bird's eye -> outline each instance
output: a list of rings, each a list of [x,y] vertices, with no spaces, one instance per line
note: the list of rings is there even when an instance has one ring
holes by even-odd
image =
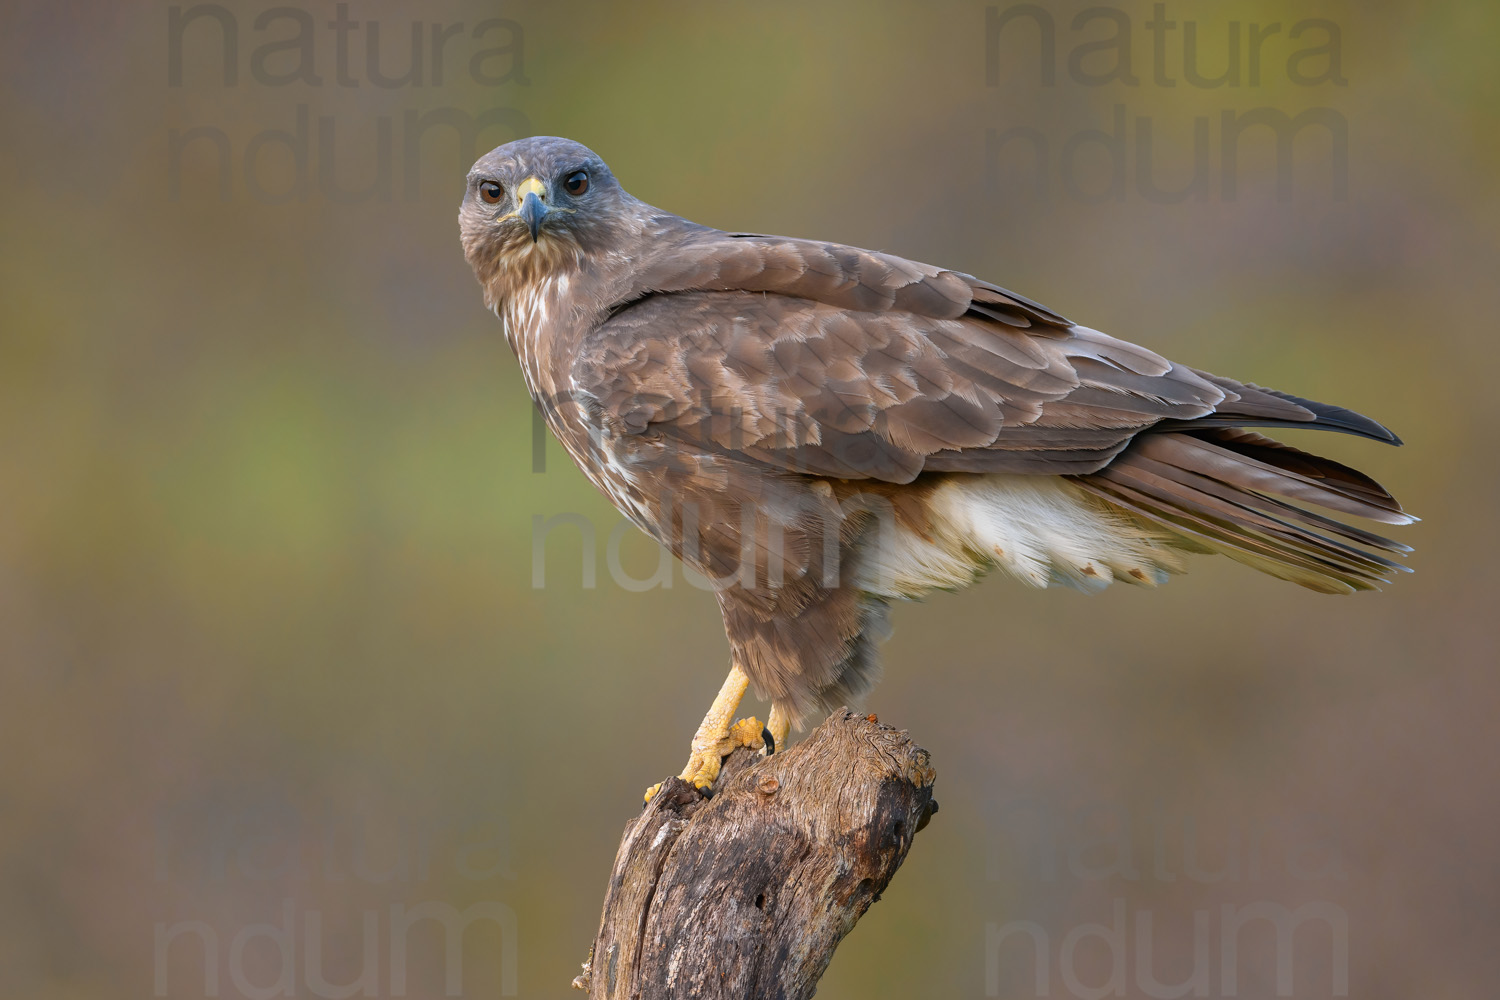
[[[497,204],[502,200],[503,194],[503,188],[499,183],[491,181],[485,181],[480,184],[479,189],[480,197],[485,203],[492,204]]]
[[[580,170],[569,175],[564,182],[564,187],[568,194],[575,196],[580,196],[588,190],[589,180],[587,172]]]

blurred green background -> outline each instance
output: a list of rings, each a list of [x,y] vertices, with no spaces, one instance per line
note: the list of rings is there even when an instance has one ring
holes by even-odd
[[[728,663],[713,597],[684,583],[636,593],[611,580],[605,545],[619,519],[554,445],[534,472],[531,411],[516,365],[459,252],[455,214],[472,158],[523,133],[568,135],[593,147],[637,196],[704,223],[877,247],[994,279],[1083,322],[1209,370],[1358,408],[1401,433],[1403,450],[1330,435],[1296,441],[1369,470],[1425,521],[1401,532],[1416,572],[1382,593],[1327,599],[1213,559],[1159,591],[1033,592],[1003,580],[897,610],[884,681],[866,705],[933,752],[941,807],[889,891],[837,952],[820,997],[1041,996],[1025,943],[994,941],[1016,920],[1043,930],[1052,997],[1118,984],[1133,997],[1193,973],[1197,913],[1214,995],[1278,996],[1276,940],[1264,927],[1241,933],[1234,990],[1221,987],[1223,906],[1319,907],[1294,938],[1295,997],[1334,995],[1345,943],[1349,996],[1482,996],[1500,976],[1495,575],[1497,224],[1500,220],[1500,8],[1477,3],[1142,3],[1049,5],[997,27],[982,3],[438,3],[184,6],[10,2],[3,13],[0,245],[0,995],[19,998],[196,997],[269,995],[288,958],[298,997],[352,982],[372,995],[443,996],[444,940],[430,921],[410,931],[405,987],[393,978],[392,907],[485,905],[513,926],[476,922],[463,937],[464,996],[564,997],[595,930],[614,847],[645,786],[676,770]],[[1293,174],[1280,190],[1271,130],[1246,130],[1227,166],[1224,120],[1267,108],[1290,116],[1327,108],[1291,145]],[[546,542],[546,586],[533,587],[533,517],[585,514],[596,538],[560,528]],[[1171,203],[1142,183],[1142,149],[1156,189],[1183,189],[1205,155],[1201,187]],[[1124,910],[1128,942],[1077,938]],[[655,556],[633,533],[622,564],[644,578]],[[493,112],[474,145],[442,124]],[[1087,45],[1125,31],[1132,62]],[[1269,26],[1256,76],[1251,78],[1251,25]],[[1184,65],[1187,22],[1194,24],[1196,84]],[[414,20],[423,64],[409,75]]]

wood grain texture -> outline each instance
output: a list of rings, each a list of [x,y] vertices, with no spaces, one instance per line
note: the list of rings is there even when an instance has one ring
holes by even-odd
[[[907,734],[850,711],[840,709],[801,743],[767,759],[742,748],[728,759],[712,799],[705,799],[678,778],[669,779],[639,817],[628,823],[612,871],[598,934],[576,986],[595,1000],[678,998],[810,998],[838,943],[882,893],[905,858],[915,835],[938,808],[931,794],[935,775],[926,751],[912,743]]]

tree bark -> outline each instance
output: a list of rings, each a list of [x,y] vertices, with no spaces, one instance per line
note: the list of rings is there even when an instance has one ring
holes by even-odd
[[[774,998],[788,1000],[811,997],[838,944],[887,886],[919,831],[938,807],[931,793],[935,775],[926,751],[875,718],[840,709],[802,742],[768,758],[741,748],[728,758],[710,800],[677,778],[670,778],[638,817],[627,824],[612,872],[599,930],[583,972],[572,984],[596,1000],[658,1000],[662,998]]]

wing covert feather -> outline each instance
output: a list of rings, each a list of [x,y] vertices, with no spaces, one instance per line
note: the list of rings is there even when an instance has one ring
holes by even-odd
[[[1099,469],[1139,431],[1163,419],[1189,420],[1211,413],[1230,393],[1225,387],[1146,350],[1076,325],[1043,334],[920,298],[927,314],[896,307],[904,293],[882,296],[875,311],[780,293],[701,290],[649,295],[620,309],[586,338],[571,372],[573,384],[608,433],[663,435],[690,447],[741,454],[778,469],[837,478],[908,482],[925,470],[1074,474]],[[892,266],[886,278],[911,273]]]

